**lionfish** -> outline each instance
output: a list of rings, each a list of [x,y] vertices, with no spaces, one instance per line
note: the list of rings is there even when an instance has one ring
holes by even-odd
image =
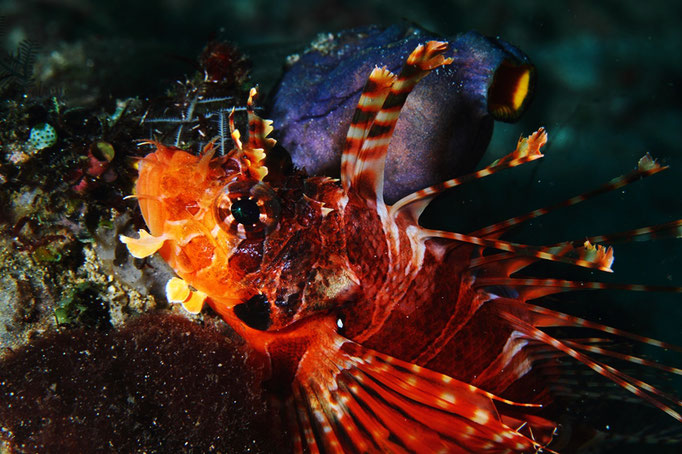
[[[541,158],[548,134],[542,129],[519,141],[514,151],[483,169],[410,194],[389,207],[382,195],[385,156],[400,110],[413,87],[432,70],[453,61],[443,56],[447,43],[432,41],[414,48],[399,74],[375,66],[362,92],[343,149],[340,180],[293,171],[286,175],[269,175],[265,160],[276,141],[267,137],[273,127],[254,113],[255,88],[247,100],[249,139],[244,143],[231,115],[229,121],[234,148],[227,155],[216,157],[213,143],[199,156],[155,142],[156,150],[140,160],[136,196],[149,231],[139,230],[139,238],[120,236],[134,257],[142,258],[158,252],[178,275],[166,284],[167,299],[196,314],[208,303],[267,363],[269,378],[284,391],[282,412],[292,432],[295,452],[548,452],[559,423],[541,412],[551,400],[551,377],[540,373],[541,366],[561,356],[570,357],[680,421],[679,400],[595,358],[594,353],[680,374],[680,370],[606,348],[598,339],[562,339],[548,334],[547,327],[583,327],[664,348],[675,348],[668,344],[549,309],[529,301],[548,295],[578,289],[622,288],[632,290],[657,290],[652,287],[516,277],[516,273],[543,259],[609,272],[614,251],[596,242],[677,234],[680,222],[545,246],[530,246],[499,239],[507,230],[556,208],[569,206],[665,169],[647,155],[641,159],[637,169],[583,195],[466,234],[423,228],[419,216],[436,195],[464,183]]]

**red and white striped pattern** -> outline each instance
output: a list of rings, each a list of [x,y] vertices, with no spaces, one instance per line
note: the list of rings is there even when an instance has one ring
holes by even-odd
[[[289,419],[295,427],[294,451],[315,453],[376,452],[409,453],[416,452],[443,452],[454,453],[477,452],[553,452],[531,437],[523,434],[518,430],[501,421],[493,401],[520,408],[538,408],[537,404],[520,403],[501,398],[479,388],[425,368],[368,349],[339,337],[335,342],[338,348],[316,357],[316,372],[306,381],[298,381],[294,384],[293,400],[289,402]],[[538,433],[551,434],[555,424],[538,417],[532,417],[532,426]]]
[[[383,204],[383,177],[385,159],[389,143],[401,110],[407,97],[417,83],[432,70],[440,66],[450,64],[453,59],[444,57],[443,53],[447,50],[447,42],[428,41],[425,45],[420,45],[410,54],[405,65],[397,77],[384,69],[375,68],[364,90],[350,126],[342,159],[342,180],[347,191],[354,190],[368,200],[375,200],[377,204]]]

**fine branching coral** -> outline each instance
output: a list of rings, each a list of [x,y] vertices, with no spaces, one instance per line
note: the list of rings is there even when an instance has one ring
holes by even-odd
[[[38,48],[37,44],[30,40],[24,40],[18,45],[17,49],[13,52],[0,51],[0,92],[11,86],[15,85],[24,90],[29,88],[34,84],[33,69]],[[4,18],[0,18],[0,38],[3,37],[6,29]]]

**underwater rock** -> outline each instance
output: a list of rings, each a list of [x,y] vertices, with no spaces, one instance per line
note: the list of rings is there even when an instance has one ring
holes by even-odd
[[[485,37],[473,31],[447,39],[450,49],[444,56],[454,58],[453,64],[436,70],[417,85],[404,106],[390,145],[386,165],[384,195],[389,203],[411,192],[473,170],[488,145],[493,130],[493,120],[514,121],[522,115],[532,97],[535,71],[527,56],[504,40]],[[302,54],[289,58],[294,62],[284,75],[274,94],[268,117],[274,121],[276,139],[290,152],[294,164],[305,169],[311,174],[338,176],[341,153],[351,118],[368,74],[376,63],[396,72],[410,51],[418,44],[431,39],[442,39],[432,33],[414,28],[394,26],[385,29],[377,27],[348,31],[322,37]]]
[[[253,364],[242,344],[231,342],[225,334],[210,326],[201,326],[183,317],[148,315],[133,321],[120,330],[67,330],[34,340],[30,345],[9,353],[0,362],[0,438],[12,452],[275,452],[283,443],[275,433],[276,425],[260,391],[261,369]]]
[[[28,323],[37,317],[36,299],[29,284],[24,280],[12,275],[8,273],[2,273],[0,276],[0,346],[9,346],[14,344],[18,336],[17,332],[22,324]],[[24,303],[17,306],[16,301],[21,301]]]

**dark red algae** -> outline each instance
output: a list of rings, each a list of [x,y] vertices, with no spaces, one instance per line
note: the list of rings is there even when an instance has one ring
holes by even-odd
[[[46,336],[19,350],[6,354],[0,365],[0,436],[13,453],[95,452],[198,452],[245,453],[276,452],[286,446],[261,391],[262,369],[254,366],[244,348],[229,341],[225,334],[212,327],[201,326],[185,318],[176,316],[147,315],[131,322],[122,329],[105,332],[93,330],[70,330]]]

